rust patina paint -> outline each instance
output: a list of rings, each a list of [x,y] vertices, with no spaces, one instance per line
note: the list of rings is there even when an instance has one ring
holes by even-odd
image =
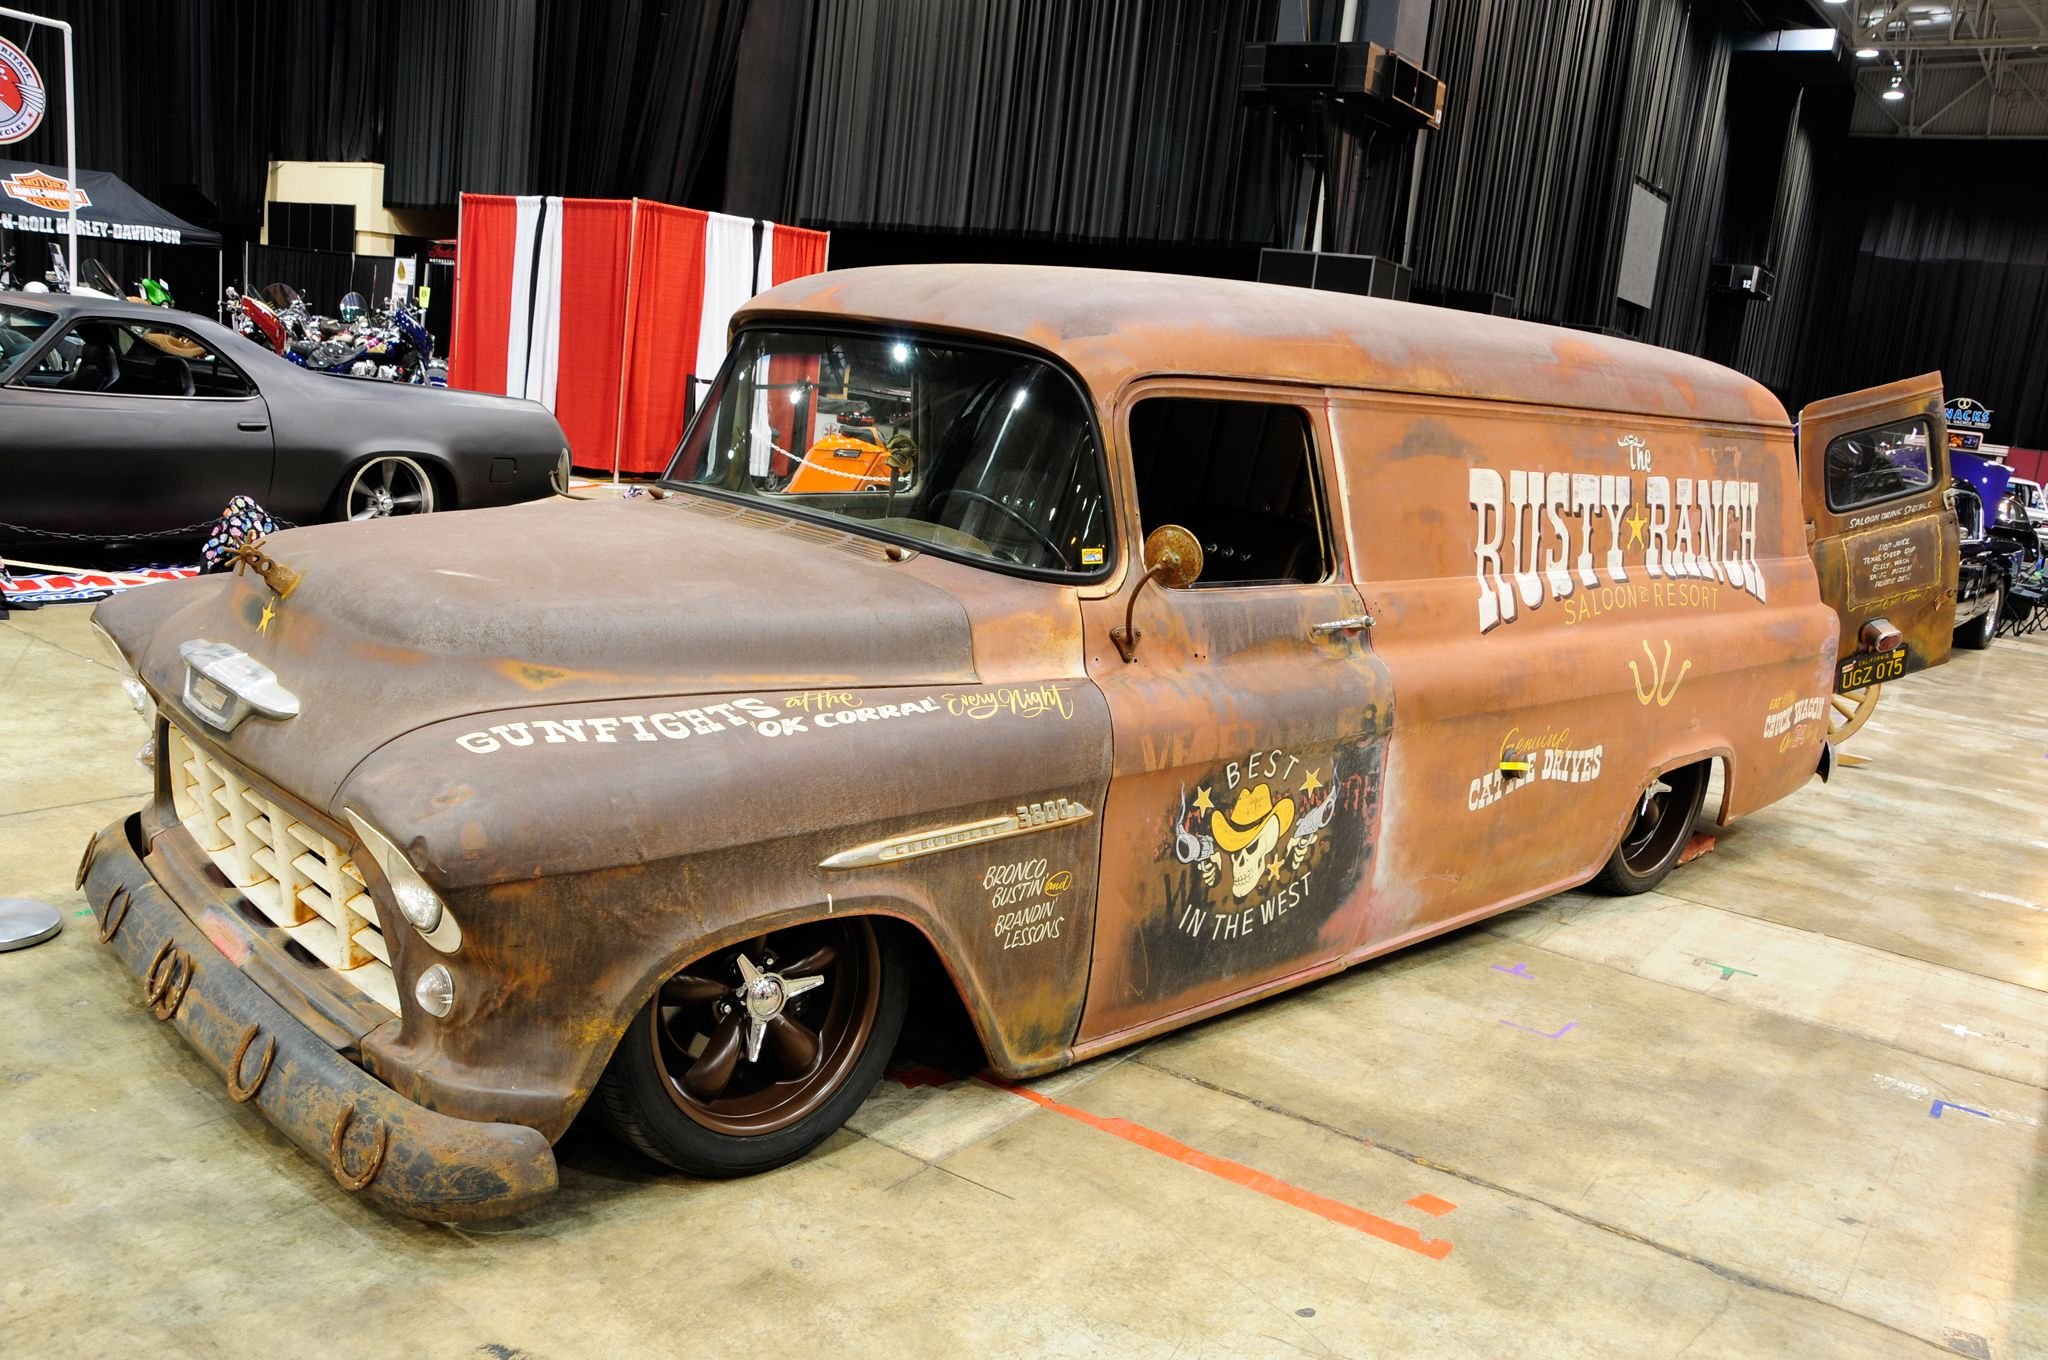
[[[96,910],[125,889],[197,959],[180,1029],[223,1070],[262,995],[295,1031],[254,1103],[315,1156],[352,1100],[393,1128],[389,1165],[363,1192],[429,1218],[530,1202],[553,1185],[525,1137],[557,1138],[591,1091],[625,1025],[665,978],[694,957],[778,927],[842,912],[894,916],[932,941],[1001,1074],[1034,1075],[1576,883],[1601,867],[1657,773],[1714,756],[1729,762],[1725,818],[1782,798],[1815,770],[1837,644],[1861,625],[1821,603],[1786,413],[1760,385],[1702,360],[1617,340],[1441,310],[1224,281],[953,265],[817,275],[756,298],[735,325],[901,327],[1035,348],[1076,374],[1095,404],[1118,514],[1107,579],[1079,586],[1027,580],[705,496],[570,504],[292,531],[270,546],[302,581],[280,605],[257,579],[211,577],[113,597],[97,611],[172,721],[280,805],[343,845],[346,808],[395,839],[463,926],[455,1013],[437,1021],[413,1008],[410,981],[437,955],[385,905],[401,1017],[292,960],[277,931],[237,910],[159,790],[150,809],[102,834],[86,868]],[[1134,662],[1109,644],[1142,574],[1127,418],[1137,400],[1167,394],[1291,403],[1311,422],[1332,575],[1315,585],[1143,593]],[[180,643],[200,636],[248,650],[301,698],[301,716],[216,734],[183,709]],[[822,865],[855,847],[1011,814],[1034,805],[1092,814],[999,841],[851,869]],[[359,1172],[372,1135],[348,1124],[340,1180]],[[139,973],[157,941],[114,942]],[[1846,410],[1840,429],[1919,388]],[[1910,634],[1931,663],[1938,619]]]

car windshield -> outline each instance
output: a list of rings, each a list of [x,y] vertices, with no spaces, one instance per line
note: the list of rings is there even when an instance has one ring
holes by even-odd
[[[1050,364],[1025,354],[929,339],[749,331],[740,335],[725,369],[673,459],[666,480],[833,522],[879,537],[913,541],[943,553],[1042,573],[1095,576],[1108,567],[1111,530],[1094,419],[1075,381]]]
[[[55,319],[51,314],[35,310],[0,304],[0,379],[4,379],[22,356],[38,342]]]

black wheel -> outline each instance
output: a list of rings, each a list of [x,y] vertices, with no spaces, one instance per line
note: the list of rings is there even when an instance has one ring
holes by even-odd
[[[372,458],[357,469],[341,491],[337,506],[337,517],[355,520],[430,513],[436,508],[436,488],[431,474],[414,458],[393,454]]]
[[[1590,886],[1612,895],[1631,895],[1654,889],[1675,867],[1689,840],[1707,788],[1710,762],[1702,762],[1667,772],[1652,782],[1640,797],[1620,844]]]
[[[1989,598],[1989,605],[1984,613],[1956,630],[1954,639],[1957,646],[1973,650],[1982,650],[1988,648],[1996,635],[2003,603],[2003,583],[1994,582]]]
[[[594,1094],[610,1124],[633,1146],[656,1161],[705,1177],[733,1177],[767,1170],[799,1158],[837,1129],[872,1091],[899,1035],[907,1003],[904,960],[889,928],[859,917],[811,923],[762,936],[698,959],[668,981],[629,1026]]]

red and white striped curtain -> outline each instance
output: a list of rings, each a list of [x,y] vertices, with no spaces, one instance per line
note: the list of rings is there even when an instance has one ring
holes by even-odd
[[[549,407],[563,424],[578,469],[642,475],[663,471],[688,419],[723,364],[731,317],[756,291],[824,269],[830,240],[826,233],[643,201],[464,195],[461,201],[457,304],[449,378],[452,386],[526,397]]]

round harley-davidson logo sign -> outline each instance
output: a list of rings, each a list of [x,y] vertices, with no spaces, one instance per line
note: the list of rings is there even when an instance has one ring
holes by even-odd
[[[40,123],[46,104],[45,88],[39,72],[21,49],[0,38],[0,145],[25,139]]]

